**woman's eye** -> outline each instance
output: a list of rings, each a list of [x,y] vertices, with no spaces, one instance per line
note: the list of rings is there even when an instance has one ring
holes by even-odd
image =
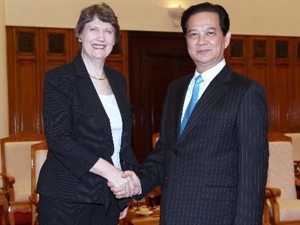
[[[105,31],[110,34],[114,32],[110,29],[106,29]]]

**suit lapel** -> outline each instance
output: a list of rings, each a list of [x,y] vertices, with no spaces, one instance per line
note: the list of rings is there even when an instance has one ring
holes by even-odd
[[[185,77],[186,79],[181,82],[178,88],[178,91],[176,90],[177,97],[175,97],[176,101],[175,102],[175,118],[177,118],[176,124],[177,124],[175,131],[177,135],[178,134],[179,134],[181,122],[182,112],[184,102],[187,90],[190,82],[194,75],[195,74],[191,74]],[[181,109],[179,110],[176,109]]]
[[[231,78],[231,71],[228,66],[225,66],[220,72],[211,82],[197,103],[189,119],[184,131],[183,132],[179,137],[178,141],[179,141],[185,138],[185,137],[201,119],[202,117],[206,115],[212,106],[222,97],[229,87],[230,82]]]

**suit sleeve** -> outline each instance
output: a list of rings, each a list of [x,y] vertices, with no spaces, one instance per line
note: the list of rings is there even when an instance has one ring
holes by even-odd
[[[235,225],[243,224],[256,225],[261,225],[265,195],[265,187],[267,178],[268,162],[268,155],[269,157],[267,136],[268,128],[268,116],[267,105],[264,90],[259,84],[252,84],[245,93],[240,103],[240,104],[237,116],[238,144],[238,180],[237,199]]]

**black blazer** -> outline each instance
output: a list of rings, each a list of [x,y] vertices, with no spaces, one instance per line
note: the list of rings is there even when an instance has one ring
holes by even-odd
[[[213,80],[207,88],[198,102],[182,134],[178,136],[182,109],[187,88],[194,74],[182,78],[174,82],[169,86],[164,105],[161,121],[160,138],[153,152],[149,155],[138,173],[141,179],[143,191],[141,197],[157,185],[162,184],[162,192],[160,225],[176,225],[180,224],[189,225],[211,225],[215,224],[230,225],[261,225],[268,164],[268,143],[267,139],[268,121],[267,105],[264,90],[260,85],[249,79],[234,72],[226,65],[222,70]]]
[[[97,203],[104,204],[107,208],[112,201],[117,201],[107,186],[107,180],[88,171],[95,164],[100,157],[112,163],[111,156],[113,154],[114,148],[109,119],[98,96],[90,78],[80,54],[70,63],[65,65],[51,70],[46,73],[44,85],[44,97],[43,114],[46,136],[49,147],[48,156],[41,170],[37,186],[37,191],[39,194],[65,201],[84,203]],[[105,65],[104,69],[107,77],[117,101],[120,111],[123,123],[123,130],[121,144],[120,158],[123,169],[135,169],[137,165],[137,161],[131,147],[131,136],[132,118],[130,106],[127,100],[125,79],[121,74]],[[129,201],[129,199],[119,201],[120,208],[124,207]]]

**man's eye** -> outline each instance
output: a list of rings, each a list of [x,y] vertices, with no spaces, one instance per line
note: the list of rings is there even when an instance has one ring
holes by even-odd
[[[190,32],[189,37],[194,38],[198,37],[200,35],[197,33],[191,33]]]

